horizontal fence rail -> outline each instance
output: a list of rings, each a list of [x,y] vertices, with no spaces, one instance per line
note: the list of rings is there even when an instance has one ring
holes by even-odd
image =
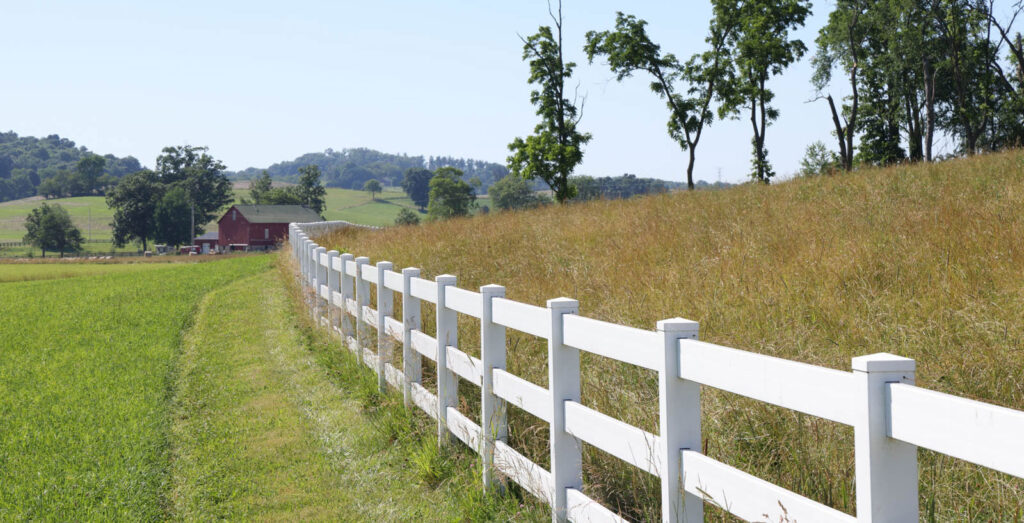
[[[711,504],[747,521],[918,521],[917,447],[923,447],[1024,479],[1024,412],[915,387],[915,361],[884,353],[853,358],[851,373],[697,341],[699,324],[679,318],[659,322],[654,332],[580,316],[577,301],[560,297],[541,307],[505,299],[503,286],[487,285],[478,292],[457,288],[455,276],[441,275],[433,281],[421,278],[419,269],[392,270],[392,264],[325,250],[310,237],[353,225],[343,221],[290,225],[289,243],[299,266],[299,279],[310,291],[310,307],[317,324],[328,327],[363,362],[377,372],[381,391],[389,385],[403,392],[407,408],[415,406],[437,421],[439,444],[459,440],[480,454],[485,490],[499,473],[551,506],[553,521],[624,521],[618,514],[584,494],[580,448],[584,442],[661,479],[662,521],[703,521],[704,504]],[[853,427],[856,483],[856,516],[848,515],[701,454],[700,388],[711,387]],[[584,405],[580,401],[580,350],[654,371],[659,377],[659,434],[653,434]],[[507,403],[550,424],[551,470],[541,467],[507,444]],[[548,387],[542,387],[509,372],[506,365],[506,328],[548,340]],[[481,358],[469,355],[457,343],[457,319],[460,314],[480,320]],[[482,402],[479,424],[458,410],[458,377],[479,388]],[[424,333],[420,322],[422,301],[434,305],[437,337]],[[437,388],[431,391],[422,385],[423,357],[437,364]],[[402,317],[394,316],[396,294],[402,303]],[[370,308],[372,294],[378,308]]]

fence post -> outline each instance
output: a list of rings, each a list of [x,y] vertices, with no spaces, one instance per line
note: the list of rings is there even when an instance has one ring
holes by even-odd
[[[420,383],[422,379],[422,360],[419,354],[412,349],[412,331],[421,329],[421,306],[420,299],[413,297],[411,293],[411,279],[420,275],[420,270],[416,268],[404,268],[402,271],[403,281],[402,304],[403,320],[403,396],[404,404],[407,409],[411,409],[413,404],[412,395],[412,383]]]
[[[447,408],[457,406],[457,389],[458,383],[455,375],[447,366],[447,346],[457,346],[457,313],[446,306],[446,287],[456,285],[456,277],[452,275],[442,275],[435,278],[437,286],[436,321],[437,355],[436,365],[437,369],[438,427],[438,444],[443,445],[451,441],[452,436],[448,430],[447,421]]]
[[[580,402],[580,355],[577,349],[564,345],[563,314],[578,314],[579,305],[577,300],[566,298],[558,298],[546,301],[550,314],[550,337],[548,343],[548,361],[549,377],[548,381],[552,400],[552,419],[550,429],[550,452],[551,474],[553,488],[552,499],[552,521],[556,523],[567,521],[567,488],[582,489],[582,457],[580,441],[565,431],[565,401]]]
[[[355,291],[357,305],[355,327],[356,325],[356,349],[358,361],[365,364],[364,353],[364,349],[367,345],[367,327],[365,323],[363,311],[365,306],[368,306],[370,302],[369,289],[369,284],[363,277],[363,266],[369,263],[369,257],[358,257],[354,260],[356,264]]]
[[[314,251],[315,277],[314,294],[315,312],[316,326],[319,327],[322,325],[323,311],[322,300],[323,302],[322,291],[322,287],[327,285],[327,275],[328,271],[321,261],[321,257],[326,253],[327,249],[319,245]]]
[[[306,283],[306,287],[312,286],[315,276],[315,267],[313,263],[313,251],[318,245],[310,239],[306,239],[306,244],[305,253],[307,266]]]
[[[494,481],[494,440],[507,441],[508,428],[504,401],[493,393],[493,369],[506,369],[506,334],[505,327],[492,321],[493,299],[505,297],[505,287],[498,285],[487,285],[480,288],[482,299],[482,311],[480,323],[481,331],[481,344],[482,378],[481,393],[481,446],[479,450],[482,462],[482,475],[483,487],[485,491],[492,488]]]
[[[342,346],[347,347],[351,350],[351,345],[348,339],[355,336],[352,328],[353,322],[349,319],[348,304],[348,300],[355,300],[354,283],[353,277],[347,273],[348,265],[353,262],[354,256],[348,253],[340,254],[341,263],[340,280],[340,290],[342,299],[340,325],[341,330]]]
[[[385,317],[393,316],[394,303],[392,290],[385,288],[385,272],[392,270],[393,264],[387,261],[381,261],[376,264],[377,272],[377,321],[378,325],[377,334],[377,366],[379,391],[383,394],[387,391],[386,370],[386,365],[390,360],[391,347],[390,337],[387,333]]]
[[[902,383],[913,384],[915,380],[915,360],[885,353],[852,358],[852,365],[858,388],[854,410],[856,485],[856,513],[858,521],[877,523],[919,521],[918,494],[917,446],[888,437],[889,408],[887,383]]]
[[[681,451],[685,449],[701,452],[701,435],[700,384],[679,378],[680,351],[679,339],[698,339],[699,323],[681,318],[657,321],[657,329],[663,340],[663,358],[659,376],[659,447],[656,452],[662,466],[661,477],[662,522],[703,522],[703,500],[698,496],[683,491],[685,472],[682,468]]]
[[[328,259],[327,270],[327,285],[328,289],[327,298],[328,335],[334,335],[337,331],[337,323],[335,320],[336,313],[335,312],[334,294],[340,291],[340,272],[334,270],[334,265],[339,255],[339,251],[335,250],[331,250],[327,252]]]

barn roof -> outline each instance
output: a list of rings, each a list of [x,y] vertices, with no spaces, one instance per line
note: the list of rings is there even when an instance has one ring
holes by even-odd
[[[249,223],[290,223],[295,222],[299,223],[318,222],[323,220],[318,214],[311,210],[299,205],[234,205],[233,208],[237,210]]]

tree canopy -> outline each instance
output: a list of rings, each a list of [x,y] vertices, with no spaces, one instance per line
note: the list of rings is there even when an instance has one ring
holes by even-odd
[[[38,207],[32,210],[25,221],[26,232],[23,241],[41,249],[44,256],[47,250],[60,252],[61,258],[65,252],[76,252],[80,250],[83,239],[81,232],[73,223],[67,211],[58,204],[50,205],[44,202]]]
[[[430,181],[433,176],[432,172],[426,169],[418,168],[410,168],[405,171],[401,184],[402,189],[421,210],[425,209],[429,202]]]
[[[583,160],[583,146],[590,141],[592,135],[577,130],[582,115],[577,106],[579,99],[569,100],[566,91],[566,81],[571,78],[576,63],[564,61],[562,37],[563,21],[560,1],[556,12],[550,12],[555,29],[543,25],[535,34],[523,39],[523,59],[529,61],[530,71],[529,83],[538,85],[531,93],[530,102],[537,107],[536,114],[542,118],[531,135],[524,138],[517,137],[507,146],[511,153],[507,160],[511,173],[526,179],[541,179],[551,188],[557,201],[562,203],[574,197],[574,189],[568,180],[573,171]]]
[[[430,182],[430,199],[428,207],[428,216],[434,220],[468,215],[477,205],[473,188],[466,182],[462,180],[463,174],[460,170],[450,167],[442,167],[437,170]]]

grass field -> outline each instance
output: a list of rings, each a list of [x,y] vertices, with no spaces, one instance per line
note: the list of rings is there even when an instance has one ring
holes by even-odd
[[[0,519],[125,520],[162,519],[169,476],[168,435],[170,423],[168,388],[172,382],[177,347],[200,298],[210,290],[243,276],[267,269],[267,257],[247,257],[206,264],[137,264],[96,276],[0,284],[0,317],[4,318],[0,347],[0,489]]]
[[[0,203],[0,242],[7,241],[21,241],[25,233],[24,220],[29,213],[43,202],[51,204],[59,204],[67,210],[75,224],[81,229],[83,237],[95,239],[111,239],[110,223],[113,216],[112,210],[106,205],[105,198],[101,196],[85,196],[79,197],[44,200],[39,197],[28,198]]]
[[[542,521],[549,517],[540,504],[512,497],[498,498],[480,496],[479,471],[472,456],[437,453],[433,425],[416,421],[402,410],[401,397],[377,395],[375,377],[332,340],[316,336],[304,314],[296,317],[298,293],[289,265],[270,270],[275,256],[245,256],[198,263],[24,263],[0,265],[0,355],[0,520],[138,520],[415,521]]]
[[[722,191],[668,194],[623,201],[606,201],[471,218],[377,232],[349,229],[320,242],[330,248],[422,269],[427,278],[446,273],[458,275],[460,287],[471,289],[490,283],[505,284],[510,298],[543,306],[546,299],[565,295],[579,300],[583,315],[652,330],[657,320],[679,316],[700,321],[702,340],[849,371],[851,357],[887,351],[916,359],[918,385],[1024,411],[1024,150],[935,164],[860,171],[850,175],[795,180],[771,186],[749,185]],[[710,456],[848,513],[854,510],[853,433],[844,426],[705,388],[703,407],[704,446]],[[1019,521],[1024,513],[1024,481],[925,451],[920,451],[921,515],[929,521]],[[657,431],[657,382],[653,373],[583,355],[583,402],[647,430]],[[658,485],[651,477],[587,447],[583,466],[588,493],[636,519],[656,519],[659,512]],[[546,384],[546,345],[526,335],[509,335],[509,370],[542,385]],[[546,426],[512,408],[511,441],[539,463],[547,464]],[[477,356],[479,325],[460,322],[459,343]],[[474,411],[475,394],[460,397]]]

